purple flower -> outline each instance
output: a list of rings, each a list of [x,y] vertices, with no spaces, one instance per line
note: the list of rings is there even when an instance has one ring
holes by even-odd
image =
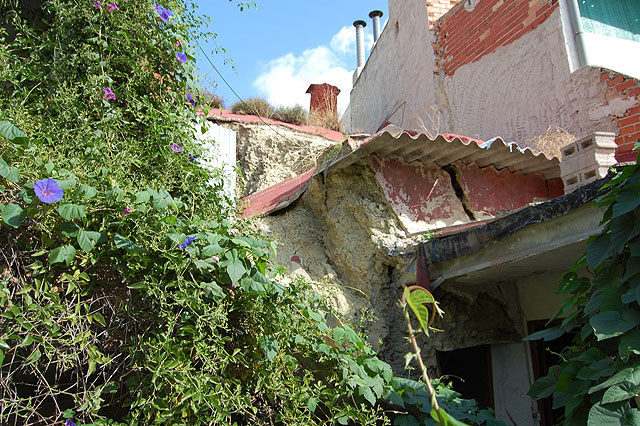
[[[119,10],[118,6],[114,3],[110,3],[107,7],[107,11],[111,12],[117,10]]]
[[[104,94],[104,98],[107,100],[116,100],[116,97],[114,93],[110,88],[107,87],[103,89]]]
[[[69,419],[65,422],[65,426],[76,426],[71,419]]]
[[[192,155],[188,155],[189,160],[192,161],[196,161],[197,159],[197,157]]]
[[[181,52],[180,52],[176,54],[176,58],[182,63],[185,63],[187,60],[187,55],[185,53]]]
[[[160,19],[164,21],[165,23],[168,22],[169,18],[172,16],[173,12],[168,9],[164,8],[159,4],[157,4],[156,8],[153,9],[159,14]]]
[[[170,147],[173,153],[178,153],[182,152],[182,147],[179,145],[175,144],[171,144]]]
[[[102,7],[100,1],[97,1],[93,3],[92,6],[99,9],[100,10],[102,10]]]
[[[191,106],[195,108],[197,104],[197,100],[196,102],[193,97],[190,93],[187,93],[186,96],[187,101]]]
[[[212,260],[216,261],[214,262],[219,262],[220,260],[220,258],[219,257],[214,255],[213,257],[212,255]]]
[[[37,181],[34,185],[34,192],[43,203],[52,203],[60,201],[62,198],[64,193],[62,189],[54,179],[50,178]]]
[[[126,207],[122,212],[122,216],[124,216],[132,211],[130,207]]]
[[[184,249],[196,239],[196,236],[192,236],[194,237],[186,237],[184,242],[182,244],[178,245],[179,248]]]

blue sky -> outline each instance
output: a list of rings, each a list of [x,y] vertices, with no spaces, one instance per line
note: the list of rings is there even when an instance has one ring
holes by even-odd
[[[192,0],[199,5],[200,13],[211,17],[209,31],[218,34],[217,44],[226,50],[226,56],[233,60],[236,67],[235,72],[230,64],[224,65],[224,57],[220,55],[209,55],[215,65],[236,92],[243,98],[263,96],[275,105],[292,105],[299,103],[308,109],[309,95],[304,94],[310,83],[328,83],[338,86],[342,92],[339,98],[339,106],[342,111],[348,103],[352,75],[356,65],[354,20],[366,20],[365,37],[367,52],[373,40],[371,19],[367,16],[371,10],[380,9],[384,14],[382,21],[386,21],[388,14],[387,0],[326,0],[322,1],[300,0],[259,0],[256,6],[240,11],[235,0],[231,2],[224,0]],[[196,63],[205,79],[217,85],[215,92],[223,96],[227,108],[238,99],[217,75],[195,45],[196,51]],[[215,49],[215,44],[211,41],[202,47],[209,53]]]

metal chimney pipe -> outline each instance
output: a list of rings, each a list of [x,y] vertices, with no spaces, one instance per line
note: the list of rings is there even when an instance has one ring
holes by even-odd
[[[375,10],[369,13],[369,17],[373,20],[373,30],[374,44],[378,39],[380,35],[380,19],[383,15],[383,12],[379,10]]]
[[[364,39],[364,27],[366,27],[366,22],[361,20],[356,20],[353,24],[356,29],[356,38],[357,60],[357,65],[358,69],[364,67],[365,62]]]

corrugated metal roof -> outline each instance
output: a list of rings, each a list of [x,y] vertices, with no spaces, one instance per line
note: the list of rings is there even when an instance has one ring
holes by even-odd
[[[425,133],[403,130],[391,124],[362,142],[353,150],[343,155],[326,166],[323,170],[335,167],[340,168],[348,167],[366,156],[374,154],[399,157],[408,162],[419,161],[423,163],[434,163],[441,167],[460,160],[465,164],[474,163],[481,167],[493,165],[499,170],[506,168],[512,172],[537,173],[547,179],[560,178],[560,170],[559,161],[556,157],[548,158],[543,154],[534,154],[529,148],[521,149],[514,143],[506,143],[500,138],[484,141],[453,134],[440,134],[433,140]],[[246,218],[260,214],[266,214],[288,206],[303,193],[312,177],[321,171],[314,168],[303,174],[285,181],[245,198],[247,206],[242,215]]]
[[[356,149],[333,162],[330,166],[341,168],[349,166],[364,157],[373,154],[392,156],[401,158],[407,162],[419,161],[423,163],[434,163],[441,167],[456,161],[461,161],[466,164],[475,163],[482,168],[493,164],[498,170],[506,168],[513,172],[532,173],[541,174],[545,179],[560,178],[560,161],[556,158],[547,158],[543,153],[536,155],[529,148],[521,149],[514,143],[506,143],[500,138],[484,141],[453,134],[439,134],[435,139],[431,139],[426,133],[422,133],[403,130],[390,124],[381,131],[365,141]]]

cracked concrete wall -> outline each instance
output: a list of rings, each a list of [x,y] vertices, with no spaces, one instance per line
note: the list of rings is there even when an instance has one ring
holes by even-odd
[[[275,184],[309,170],[316,165],[318,158],[337,142],[319,136],[297,131],[281,126],[239,122],[220,122],[219,125],[235,131],[237,135],[237,165],[241,171],[244,188],[240,196],[246,196],[267,188]]]

